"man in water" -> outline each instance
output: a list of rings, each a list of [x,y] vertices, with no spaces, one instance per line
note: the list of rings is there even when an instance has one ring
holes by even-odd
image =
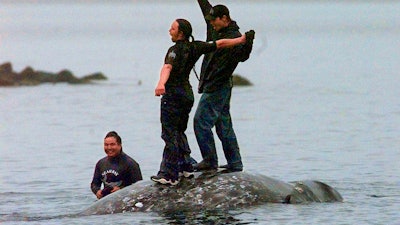
[[[138,163],[133,159],[122,151],[122,141],[120,136],[115,131],[111,131],[104,137],[104,150],[107,156],[99,160],[96,165],[95,168],[93,179],[91,183],[91,189],[98,199],[99,199],[109,194],[119,190],[140,180],[142,180],[142,176],[140,168]],[[103,183],[103,189],[100,188]]]
[[[248,59],[252,50],[253,40],[251,37],[245,44],[227,49],[219,49],[204,56],[202,65],[198,92],[202,94],[194,118],[194,129],[196,137],[203,159],[201,162],[194,165],[194,170],[215,170],[218,166],[218,159],[212,129],[215,125],[217,135],[221,141],[226,160],[228,164],[223,167],[231,171],[242,171],[243,167],[237,139],[232,124],[230,112],[230,103],[233,84],[232,75],[239,62],[243,62]],[[229,11],[227,7],[223,5],[217,5],[213,7],[207,0],[197,0],[207,24],[207,41],[213,41],[225,38],[235,38],[241,36],[238,25],[231,19]]]

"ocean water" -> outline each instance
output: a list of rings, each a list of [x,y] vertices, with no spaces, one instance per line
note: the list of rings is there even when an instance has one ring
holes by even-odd
[[[154,90],[166,50],[172,45],[167,31],[174,18],[183,17],[191,21],[196,39],[205,40],[205,25],[196,1],[141,1],[100,1],[0,1],[0,63],[11,62],[18,73],[29,65],[35,69],[55,72],[68,68],[78,77],[100,71],[110,79],[91,85],[48,84],[32,87],[0,88],[0,224],[217,224],[400,224],[399,208],[400,204],[400,150],[400,73],[400,3],[396,1],[352,1],[348,2],[310,1],[219,1],[229,6],[233,18],[238,21],[242,32],[252,29],[256,30],[255,46],[250,59],[236,68],[237,73],[249,79],[254,86],[234,88],[231,111],[246,171],[263,174],[285,181],[316,179],[335,187],[346,200],[342,203],[295,205],[267,204],[258,207],[212,212],[194,212],[190,214],[162,215],[154,213],[133,213],[80,217],[72,216],[97,201],[89,188],[95,164],[104,154],[102,146],[104,135],[111,130],[116,130],[122,136],[124,150],[139,162],[145,180],[157,172],[161,158],[163,145],[159,120],[159,98],[154,96]],[[194,159],[201,159],[190,120],[187,132]],[[221,148],[217,141],[220,164],[226,163]],[[196,90],[197,82],[193,73],[192,84]]]

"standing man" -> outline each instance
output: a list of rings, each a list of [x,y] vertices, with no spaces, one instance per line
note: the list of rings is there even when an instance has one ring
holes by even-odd
[[[160,118],[162,131],[161,136],[165,143],[160,169],[156,176],[151,176],[151,180],[162,184],[175,185],[179,184],[179,175],[188,178],[193,176],[193,168],[190,155],[191,151],[185,133],[191,109],[194,103],[194,95],[189,80],[190,72],[196,62],[203,54],[215,51],[216,49],[227,48],[246,43],[247,38],[254,38],[254,31],[250,31],[245,34],[233,39],[222,39],[210,42],[196,41],[192,35],[192,27],[189,21],[181,18],[173,21],[169,30],[169,34],[174,45],[169,48],[164,59],[164,64],[160,73],[160,78],[155,90],[155,96],[161,96]]]
[[[91,185],[91,189],[98,199],[99,199],[109,194],[119,190],[140,180],[142,180],[142,176],[140,168],[138,163],[133,159],[122,151],[122,141],[120,136],[114,131],[110,131],[112,132],[107,133],[104,139],[104,150],[107,156],[99,160],[96,165],[93,178]],[[104,188],[102,189],[100,188],[103,183]]]
[[[253,38],[249,38],[244,44],[228,49],[219,49],[211,53],[205,54],[202,65],[198,92],[202,94],[194,118],[194,129],[196,137],[203,159],[200,163],[194,164],[194,169],[198,171],[205,170],[215,170],[218,166],[218,161],[212,129],[215,125],[217,134],[222,143],[223,150],[228,164],[222,167],[232,171],[242,171],[243,167],[237,139],[232,124],[230,112],[230,103],[233,84],[232,79],[232,75],[239,62],[244,62],[249,58],[252,48],[253,42]],[[229,11],[227,7],[223,5],[217,5],[213,7],[207,0],[197,0],[201,9],[207,24],[207,41],[213,41],[224,38],[235,38],[241,36],[238,25],[231,19]]]

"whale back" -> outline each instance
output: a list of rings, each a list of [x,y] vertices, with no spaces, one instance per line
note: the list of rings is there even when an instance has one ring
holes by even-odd
[[[237,172],[233,173],[196,173],[194,179],[183,179],[177,186],[170,186],[158,184],[151,181],[141,181],[124,188],[99,200],[80,214],[84,215],[101,214],[108,214],[126,212],[148,212],[146,211],[159,212],[208,210],[221,209],[233,209],[263,204],[268,202],[275,203],[298,203],[314,201],[315,202],[323,202],[334,199],[338,199],[339,193],[332,191],[334,189],[320,182],[312,181],[307,181],[301,182],[302,185],[306,184],[303,188],[304,192],[299,192],[300,182],[296,184],[288,183],[269,177],[257,174],[251,174],[244,172]],[[335,198],[329,196],[336,193]],[[329,193],[325,193],[328,189]]]
[[[288,203],[295,204],[311,202],[342,202],[343,198],[337,190],[326,184],[322,182],[313,180],[307,180],[301,181],[293,182],[294,187],[292,193],[287,197],[286,202]]]

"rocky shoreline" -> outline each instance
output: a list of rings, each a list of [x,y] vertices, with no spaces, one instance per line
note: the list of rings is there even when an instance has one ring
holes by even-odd
[[[93,83],[93,81],[105,80],[109,79],[102,73],[98,72],[84,76],[80,78],[76,77],[72,72],[66,69],[62,70],[59,72],[55,73],[37,70],[35,70],[31,67],[27,67],[20,72],[19,73],[14,71],[11,62],[7,62],[0,65],[0,87],[7,87],[30,86],[36,86],[45,83],[57,83],[80,84],[88,84]],[[233,82],[234,86],[252,86],[253,84],[247,79],[237,74],[233,74]]]
[[[14,71],[11,63],[9,62],[0,65],[0,87],[25,86],[34,86],[39,85],[45,83],[57,83],[80,84],[89,84],[96,80],[107,80],[107,77],[103,74],[99,72],[87,75],[80,78],[76,77],[71,71],[65,69],[57,73],[42,71],[35,70],[31,67],[27,67],[20,72],[19,73]]]

